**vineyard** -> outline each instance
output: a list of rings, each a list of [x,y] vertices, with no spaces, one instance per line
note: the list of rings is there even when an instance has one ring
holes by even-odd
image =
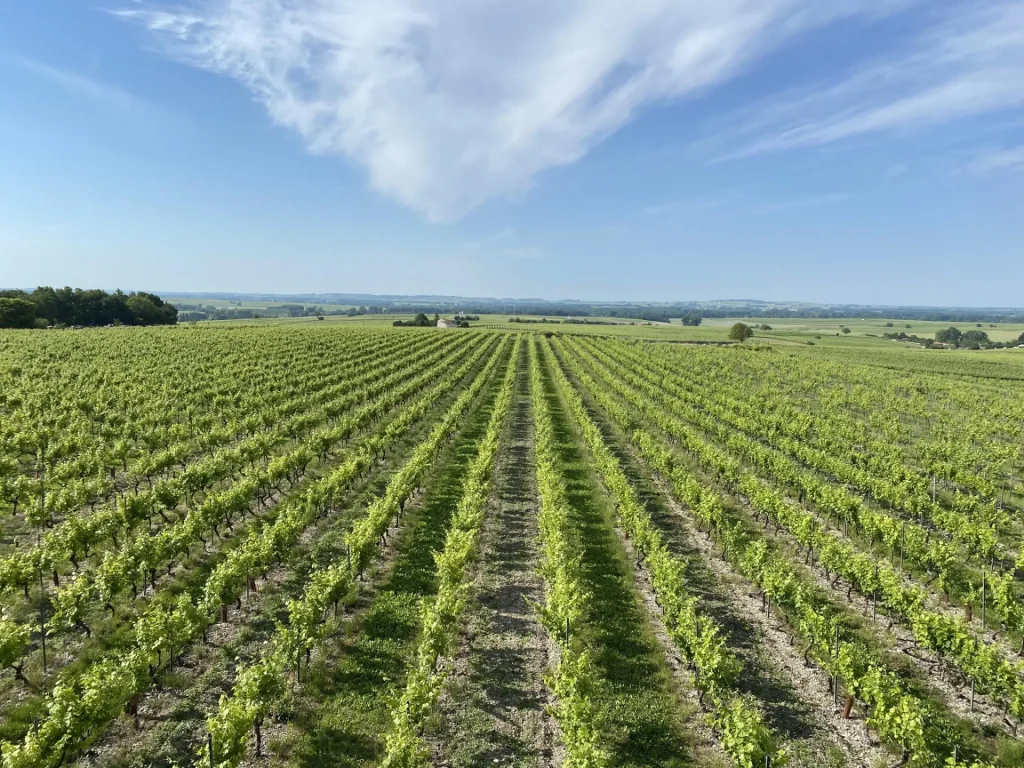
[[[630,336],[506,325],[486,330],[310,326],[0,331],[0,768],[233,768],[237,766],[609,766],[1017,768],[1024,765],[1024,385],[1018,368],[894,353],[661,343]]]

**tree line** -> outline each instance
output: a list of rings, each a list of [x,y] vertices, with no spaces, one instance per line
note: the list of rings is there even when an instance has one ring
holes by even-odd
[[[997,342],[991,341],[986,331],[973,330],[963,331],[954,326],[938,331],[935,335],[935,342],[959,348],[975,349],[988,348],[999,348],[1015,346],[1019,344],[1024,344],[1024,333],[1014,342]]]
[[[117,290],[111,293],[99,289],[61,288],[42,286],[29,293],[22,290],[0,290],[0,328],[90,327],[112,325],[172,325],[177,323],[178,310],[175,306],[162,300],[159,296],[141,291],[127,293]]]

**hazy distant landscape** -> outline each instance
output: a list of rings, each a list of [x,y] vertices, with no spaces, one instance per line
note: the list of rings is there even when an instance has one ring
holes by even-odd
[[[251,294],[184,294],[161,292],[184,311],[199,307],[280,310],[282,305],[301,305],[304,309],[327,308],[328,313],[361,308],[369,312],[433,311],[495,314],[514,313],[557,316],[616,316],[640,318],[646,315],[670,318],[694,312],[706,317],[732,317],[871,318],[1005,322],[1024,322],[1024,308],[895,306],[815,304],[800,302],[770,302],[755,300],[648,302],[561,300],[444,296],[397,296],[362,294],[317,294],[307,295]]]

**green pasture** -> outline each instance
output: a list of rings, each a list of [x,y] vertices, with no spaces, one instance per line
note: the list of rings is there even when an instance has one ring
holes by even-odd
[[[802,337],[818,335],[844,335],[840,329],[845,326],[852,330],[848,336],[881,337],[886,333],[904,332],[922,337],[934,338],[936,332],[954,325],[962,331],[975,330],[984,330],[993,341],[1009,341],[1017,339],[1024,330],[1024,325],[1001,323],[975,323],[847,318],[840,319],[784,318],[765,319],[755,318],[709,318],[704,320],[701,327],[714,327],[728,329],[734,322],[744,322],[752,326],[765,323],[772,327],[771,334],[783,337]]]

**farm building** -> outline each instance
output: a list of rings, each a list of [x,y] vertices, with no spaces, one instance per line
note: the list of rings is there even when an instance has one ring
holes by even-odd
[[[442,318],[438,320],[437,325],[438,328],[457,328],[459,323],[455,320]]]

